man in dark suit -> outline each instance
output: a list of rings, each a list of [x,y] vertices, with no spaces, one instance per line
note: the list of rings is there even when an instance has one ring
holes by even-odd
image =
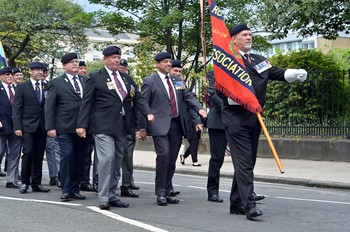
[[[133,108],[130,132],[127,136],[127,145],[124,154],[122,164],[122,184],[120,188],[121,190],[121,196],[132,197],[138,197],[139,195],[132,190],[139,190],[139,187],[135,185],[133,175],[133,157],[134,149],[136,142],[136,130],[138,127],[138,119],[137,114],[138,116],[137,108]],[[128,64],[127,59],[121,59],[120,64],[119,72],[124,73],[129,75]]]
[[[172,61],[170,52],[161,52],[156,55],[154,59],[156,63],[157,72],[143,79],[142,94],[150,105],[152,112],[155,116],[155,122],[151,124],[146,122],[144,118],[140,117],[139,124],[140,129],[139,136],[144,139],[149,135],[153,137],[155,149],[157,155],[156,162],[156,169],[155,192],[157,196],[157,205],[177,204],[180,201],[176,198],[171,196],[170,192],[172,190],[172,179],[175,172],[176,161],[182,140],[182,136],[186,133],[187,106],[194,109],[199,114],[203,117],[206,117],[206,113],[192,94],[186,87],[185,83],[180,77],[168,75],[171,69]]]
[[[0,79],[2,80],[2,84],[0,84],[0,149],[0,158],[2,158],[6,152],[7,169],[6,188],[17,188],[21,187],[17,184],[18,176],[18,168],[21,150],[21,138],[15,135],[13,130],[12,113],[12,105],[14,101],[15,90],[12,84],[13,79],[12,76],[12,69],[9,67],[5,67],[0,70]]]
[[[224,127],[221,116],[222,98],[222,94],[215,89],[215,85],[214,72],[210,71],[208,74],[208,80],[209,84],[208,89],[210,110],[208,116],[206,123],[208,130],[210,145],[210,153],[211,157],[209,161],[208,177],[207,184],[208,200],[214,202],[223,202],[223,199],[219,196],[219,191],[220,169],[224,161],[225,153],[227,142]]]
[[[256,115],[247,110],[229,98],[225,97],[223,99],[222,118],[226,134],[230,147],[234,167],[235,171],[230,196],[230,214],[245,214],[248,219],[253,219],[263,214],[261,210],[257,208],[253,196],[254,187],[253,182],[254,175],[253,170],[255,165],[257,154],[258,142],[261,129]],[[230,34],[235,45],[244,59],[244,63],[252,81],[256,96],[262,108],[265,102],[266,88],[268,80],[276,80],[290,82],[297,80],[302,82],[306,80],[307,75],[306,71],[302,69],[283,69],[271,66],[264,56],[248,53],[252,45],[252,33],[246,24],[239,24],[230,30]]]
[[[86,137],[87,128],[91,127],[91,130],[95,140],[96,151],[98,158],[98,186],[99,208],[106,210],[112,207],[128,207],[130,205],[121,201],[117,192],[118,183],[120,178],[120,170],[127,139],[127,135],[130,131],[132,110],[135,105],[142,115],[147,116],[148,120],[153,121],[154,117],[151,113],[150,109],[131,77],[118,71],[121,55],[121,49],[116,46],[110,46],[103,50],[105,68],[90,74],[90,78],[87,80],[84,97],[80,108],[78,120],[77,131],[78,135],[82,137]]]
[[[60,150],[60,176],[62,192],[61,199],[63,202],[72,199],[84,200],[86,197],[79,193],[79,185],[83,176],[85,156],[87,145],[87,140],[78,136],[76,133],[77,120],[81,103],[81,100],[84,94],[84,89],[86,78],[78,75],[78,63],[77,54],[73,53],[66,53],[61,59],[65,73],[57,78],[50,81],[47,94],[47,100],[45,106],[45,111],[47,135],[50,137],[57,137]]]
[[[22,184],[19,190],[22,194],[27,193],[30,183],[34,192],[49,192],[50,190],[41,186],[42,174],[42,165],[46,141],[46,137],[44,113],[45,98],[47,86],[41,82],[41,77],[43,73],[43,67],[41,63],[37,62],[33,62],[29,64],[29,69],[30,79],[27,81],[18,85],[16,89],[16,93],[14,98],[13,111],[13,128],[16,135],[22,137],[23,152],[21,170],[21,178]]]

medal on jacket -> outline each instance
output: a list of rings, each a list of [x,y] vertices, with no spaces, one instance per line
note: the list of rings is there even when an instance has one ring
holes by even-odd
[[[260,74],[265,71],[271,68],[272,66],[268,60],[265,60],[261,62],[253,67],[256,71]]]

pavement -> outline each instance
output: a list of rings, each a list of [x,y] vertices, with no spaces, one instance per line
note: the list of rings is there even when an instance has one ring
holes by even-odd
[[[350,162],[319,161],[315,161],[295,159],[280,159],[284,171],[283,175],[279,170],[274,158],[259,158],[258,156],[254,172],[255,176],[254,177],[255,181],[300,185],[312,187],[319,187],[343,189],[350,189]],[[210,155],[204,154],[198,154],[198,161],[203,166],[197,167],[192,166],[192,161],[190,156],[185,160],[186,164],[182,165],[178,158],[176,165],[176,173],[207,176]],[[148,151],[134,150],[134,169],[155,170],[155,163],[156,155],[154,151]],[[233,176],[234,169],[230,156],[226,156],[221,171],[221,176],[229,178]]]

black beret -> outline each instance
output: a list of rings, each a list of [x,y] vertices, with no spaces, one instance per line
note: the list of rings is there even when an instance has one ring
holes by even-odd
[[[181,67],[181,61],[177,60],[172,60],[172,67],[182,68]]]
[[[120,61],[120,65],[124,67],[127,67],[128,65],[128,63],[126,59],[121,59]]]
[[[79,67],[82,66],[86,66],[85,61],[79,61]]]
[[[231,36],[235,35],[244,30],[250,30],[250,28],[248,28],[246,24],[239,24],[237,25],[230,30],[230,36],[233,37]]]
[[[75,53],[66,53],[68,54],[63,55],[61,59],[61,61],[64,65],[65,64],[69,62],[74,59],[78,59],[77,54]]]
[[[171,54],[167,52],[161,52],[157,54],[154,58],[155,61],[160,61],[166,59],[171,59]]]
[[[42,65],[43,65],[43,69],[44,71],[48,71],[48,64],[43,62]]]
[[[110,46],[106,48],[103,51],[103,55],[105,56],[109,56],[114,54],[119,55],[121,55],[121,49],[119,47],[115,46]]]
[[[43,65],[41,64],[43,63],[37,62],[32,62],[29,64],[29,68],[32,69],[44,69]]]
[[[14,68],[12,71],[13,75],[14,74],[18,72],[22,73],[20,72],[22,72],[20,68]]]
[[[0,70],[0,75],[8,73],[12,73],[12,68],[10,67],[5,67],[1,69]]]

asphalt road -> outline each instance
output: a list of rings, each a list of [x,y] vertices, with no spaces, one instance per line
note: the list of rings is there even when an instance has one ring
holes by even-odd
[[[176,175],[174,179],[175,189],[181,191],[179,197],[180,203],[176,205],[160,206],[156,205],[156,198],[154,194],[154,172],[136,170],[134,175],[136,182],[141,188],[136,192],[140,193],[140,198],[128,198],[122,197],[123,201],[130,203],[130,208],[125,209],[113,208],[109,211],[99,210],[97,206],[97,193],[80,192],[88,198],[82,201],[71,201],[63,204],[59,199],[61,192],[57,187],[52,187],[50,193],[34,193],[30,191],[26,194],[19,194],[18,190],[6,189],[4,178],[0,178],[0,232],[20,231],[35,232],[85,231],[108,232],[126,231],[130,232],[145,231],[190,231],[254,231],[265,232],[278,231],[285,232],[305,231],[309,232],[330,231],[349,231],[350,225],[350,193],[346,191],[330,189],[323,189],[286,185],[255,182],[255,191],[266,196],[264,200],[258,203],[258,207],[265,213],[257,221],[250,221],[241,215],[229,215],[229,193],[231,185],[231,179],[221,178],[220,194],[224,199],[224,203],[207,202],[206,183],[206,177],[183,175]],[[43,184],[47,187],[48,179],[44,179]]]

